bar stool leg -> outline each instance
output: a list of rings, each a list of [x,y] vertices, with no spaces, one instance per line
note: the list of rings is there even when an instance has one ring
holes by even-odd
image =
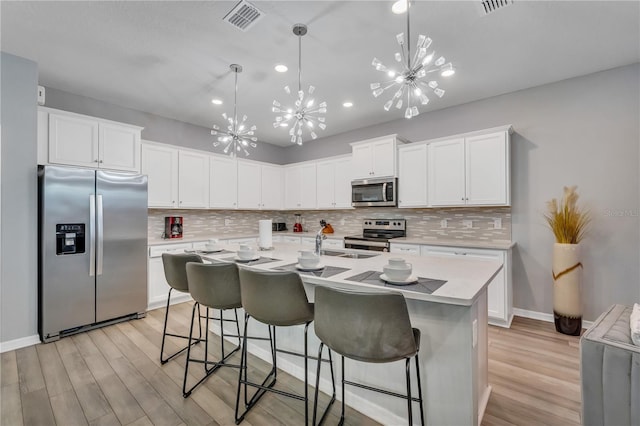
[[[161,346],[160,361],[162,365],[166,364],[170,360],[187,350],[188,346],[186,346],[166,358],[163,358],[166,336],[175,337],[185,339],[189,339],[188,336],[179,335],[170,333],[167,333],[167,328],[170,305],[171,295],[174,288],[170,288],[168,295],[163,328],[162,341]],[[200,343],[202,340],[202,329],[199,321],[199,337],[192,342],[191,345]],[[200,309],[198,304],[198,312],[200,317]]]
[[[416,352],[415,358],[415,362],[417,377],[419,404],[420,409],[421,425],[424,426],[425,424],[424,414],[423,401],[422,394],[421,381],[419,363],[418,355]]]
[[[410,358],[407,358],[405,362],[406,375],[407,391],[408,414],[408,422],[409,426],[413,426],[412,411],[412,403],[411,392],[410,369]]]
[[[191,347],[192,336],[193,332],[195,315],[195,311],[199,304],[197,302],[193,304],[191,320],[188,345],[187,348],[187,358],[185,364],[185,368],[183,384],[183,397],[188,396],[186,389],[186,385],[188,374],[189,363]],[[206,343],[205,346],[206,348]]]
[[[312,424],[315,426],[316,424],[321,425],[324,421],[332,405],[335,401],[336,397],[336,390],[335,381],[332,358],[332,350],[327,347],[328,351],[332,384],[332,395],[331,399],[328,404],[328,405],[318,423],[316,423],[317,415],[317,409],[319,397],[319,382],[321,374],[322,355],[324,347],[324,343],[320,342],[317,360],[317,368],[315,389],[314,398],[314,402]]]
[[[341,415],[339,425],[344,425],[345,405],[345,360],[344,356],[341,356],[341,363],[342,377],[341,390],[342,394],[341,409]]]

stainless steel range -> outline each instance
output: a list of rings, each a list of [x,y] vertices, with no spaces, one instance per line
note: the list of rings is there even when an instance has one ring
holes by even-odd
[[[358,249],[376,251],[388,252],[390,247],[390,239],[406,236],[406,219],[363,219],[363,231],[362,235],[352,236],[345,236],[344,243],[345,248]]]

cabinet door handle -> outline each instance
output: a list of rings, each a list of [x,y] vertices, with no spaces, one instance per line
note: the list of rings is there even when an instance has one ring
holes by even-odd
[[[103,160],[99,160],[99,163],[103,163]]]
[[[174,201],[173,199],[172,204],[175,204],[175,200]]]
[[[456,252],[453,254],[458,255],[463,255],[463,256],[467,255],[467,253],[461,252]]]
[[[98,163],[98,159],[95,159],[94,162]]]
[[[463,201],[466,199],[463,197],[460,199]]]

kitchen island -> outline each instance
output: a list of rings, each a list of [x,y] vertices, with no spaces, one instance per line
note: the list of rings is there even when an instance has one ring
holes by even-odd
[[[309,298],[313,302],[314,288],[319,285],[359,291],[394,291],[402,293],[406,298],[412,325],[422,331],[419,356],[426,420],[426,424],[443,425],[479,425],[490,394],[487,369],[487,285],[503,266],[499,262],[479,259],[465,259],[437,256],[401,256],[413,265],[413,274],[420,278],[419,285],[391,286],[379,280],[378,276],[388,259],[399,255],[372,251],[332,250],[321,257],[321,263],[327,267],[321,272],[300,272]],[[346,387],[347,404],[384,424],[406,424],[406,401],[352,387]],[[387,364],[372,364],[346,360],[347,378],[401,393],[406,393],[403,361]],[[274,250],[257,252],[261,257],[256,261],[240,264],[244,267],[266,270],[295,270],[300,246],[276,243]],[[300,327],[278,328],[278,347],[302,352],[303,333]],[[278,360],[278,367],[299,378],[303,378],[302,359],[282,354]],[[237,246],[228,245],[223,252],[202,255],[208,261],[234,261]],[[248,350],[265,361],[270,359],[267,345],[251,343]],[[320,383],[321,391],[330,392],[328,369],[324,369]],[[315,354],[319,340],[310,332],[309,344],[310,354]],[[260,327],[252,321],[252,332],[266,334],[266,327]],[[310,383],[314,382],[315,365],[311,364]],[[339,361],[334,366],[339,372]]]

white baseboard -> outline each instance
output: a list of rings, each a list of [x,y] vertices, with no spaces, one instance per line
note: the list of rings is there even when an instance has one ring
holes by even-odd
[[[16,339],[5,342],[0,342],[0,353],[2,353],[22,348],[34,345],[40,343],[40,339],[38,335],[35,335]]]
[[[174,295],[171,299],[171,305],[173,305],[193,300],[189,293],[181,293],[180,295]],[[157,300],[149,301],[147,311],[153,310],[166,307],[166,298],[161,298],[163,299]]]
[[[553,314],[544,313],[540,312],[521,309],[517,308],[513,308],[513,312],[515,316],[517,316],[549,322],[554,322],[554,318]],[[582,320],[582,328],[590,328],[593,323],[592,321]]]

